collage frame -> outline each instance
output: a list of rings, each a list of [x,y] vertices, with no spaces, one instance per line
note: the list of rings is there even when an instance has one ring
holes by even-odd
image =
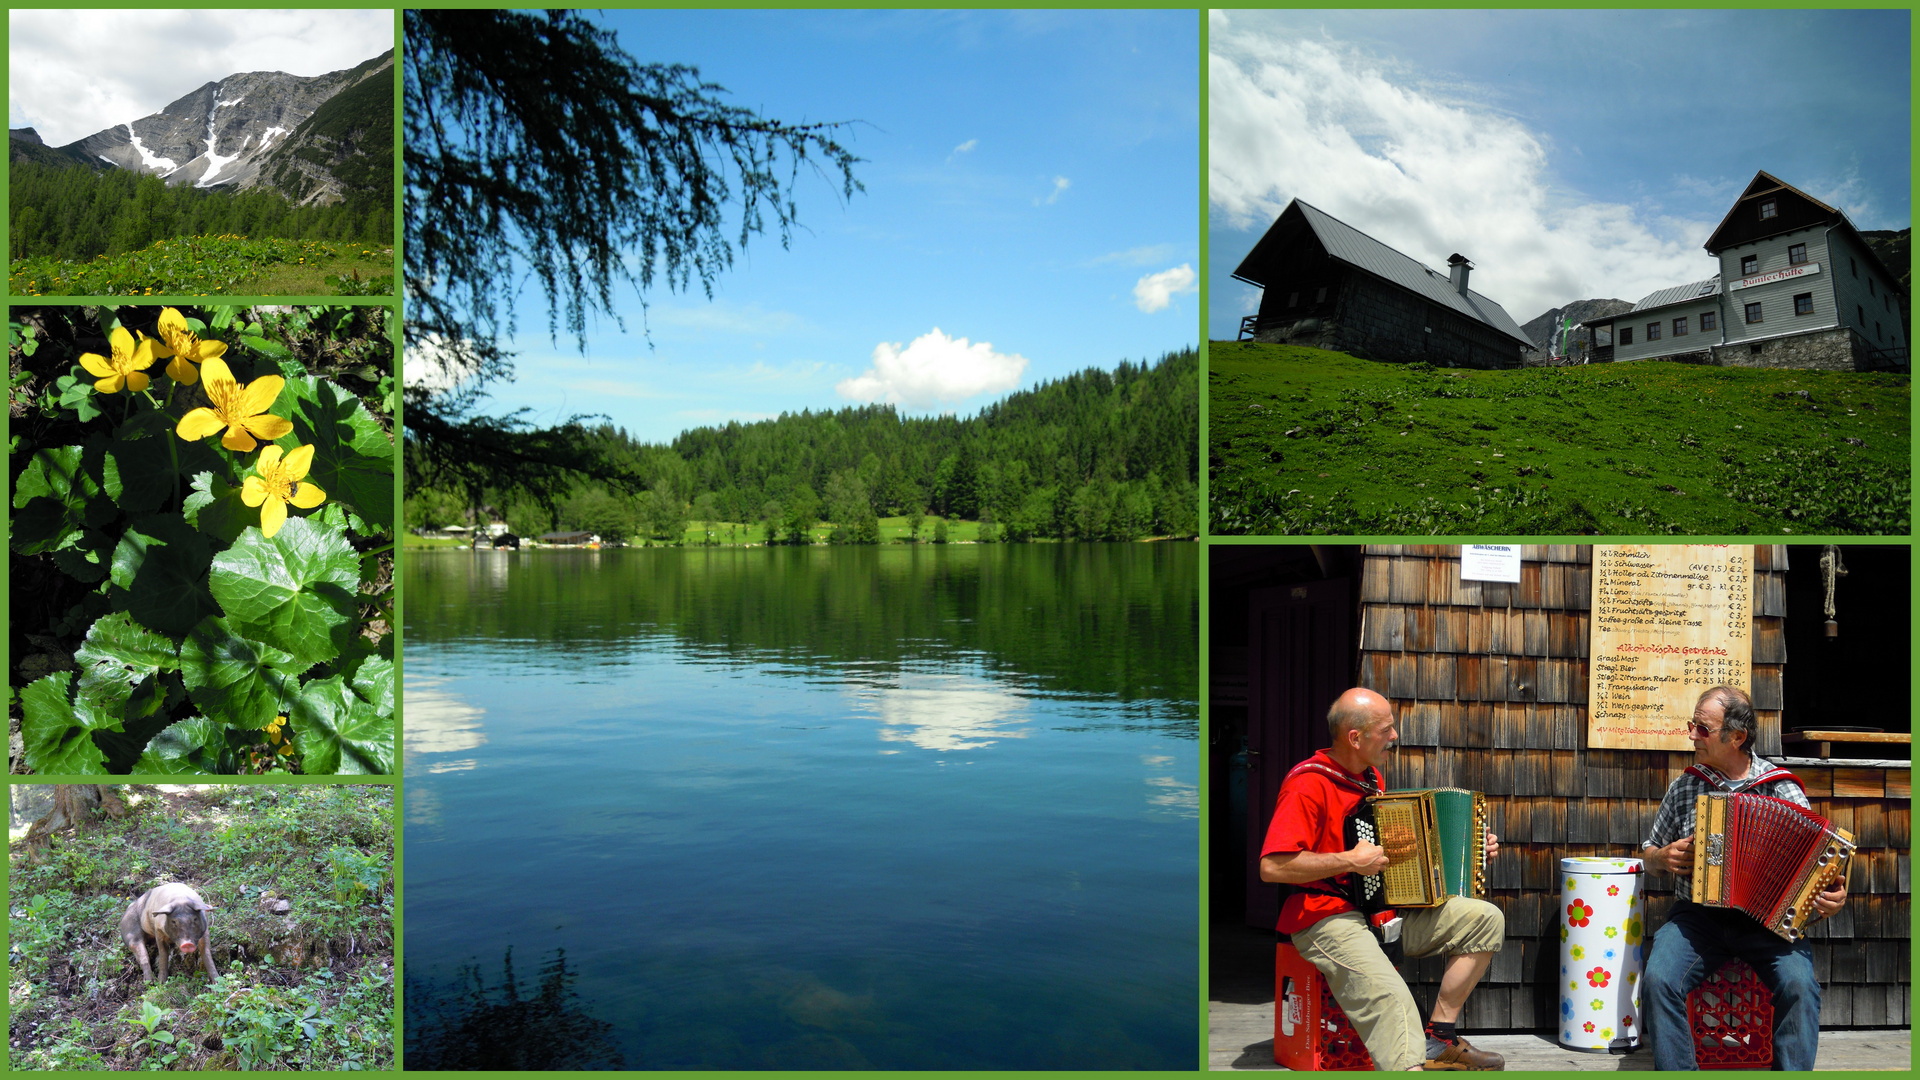
[[[1277,792],[1259,786],[1278,786],[1281,771],[1263,780],[1257,776],[1258,765],[1248,765],[1246,746],[1222,750],[1215,741],[1245,737],[1260,721],[1249,704],[1249,695],[1274,691],[1250,691],[1254,650],[1250,647],[1246,623],[1227,628],[1222,612],[1230,612],[1235,620],[1247,618],[1250,601],[1242,594],[1252,588],[1302,590],[1306,583],[1339,580],[1344,591],[1333,605],[1344,609],[1335,620],[1349,640],[1342,662],[1350,678],[1315,682],[1311,690],[1299,689],[1298,698],[1284,709],[1276,709],[1268,723],[1278,723],[1274,718],[1284,712],[1286,729],[1280,744],[1289,747],[1296,761],[1328,743],[1328,737],[1310,732],[1325,720],[1325,709],[1340,688],[1367,686],[1362,677],[1404,661],[1408,675],[1395,669],[1396,691],[1375,696],[1386,700],[1397,723],[1399,744],[1416,752],[1394,760],[1419,761],[1425,779],[1421,783],[1432,788],[1453,788],[1467,782],[1464,778],[1490,784],[1495,778],[1495,766],[1469,767],[1456,764],[1460,751],[1486,748],[1494,751],[1505,772],[1499,810],[1496,811],[1503,828],[1519,828],[1517,814],[1522,809],[1546,815],[1534,807],[1547,799],[1604,799],[1615,809],[1615,819],[1583,826],[1577,822],[1570,832],[1563,809],[1555,825],[1544,825],[1544,816],[1527,820],[1527,828],[1544,835],[1551,827],[1567,838],[1577,835],[1586,840],[1563,839],[1561,845],[1579,848],[1582,857],[1598,857],[1605,847],[1640,849],[1619,837],[1641,828],[1642,819],[1650,822],[1669,778],[1677,784],[1687,752],[1670,745],[1655,751],[1650,744],[1613,756],[1596,756],[1591,761],[1595,774],[1606,773],[1606,789],[1597,778],[1590,789],[1566,771],[1590,763],[1587,754],[1592,749],[1584,680],[1577,691],[1553,698],[1552,705],[1565,710],[1548,718],[1534,710],[1549,701],[1531,690],[1512,698],[1490,692],[1472,697],[1474,736],[1452,740],[1436,737],[1434,726],[1442,715],[1436,702],[1454,692],[1429,691],[1424,681],[1432,677],[1421,662],[1448,653],[1446,683],[1451,688],[1456,673],[1472,669],[1474,677],[1491,680],[1484,672],[1496,655],[1479,637],[1471,649],[1465,644],[1444,650],[1433,645],[1437,617],[1445,635],[1448,618],[1480,635],[1482,613],[1492,608],[1462,599],[1469,592],[1480,595],[1460,573],[1460,555],[1469,546],[1525,546],[1526,555],[1514,555],[1520,566],[1532,565],[1529,589],[1535,591],[1524,601],[1516,599],[1522,586],[1501,594],[1515,611],[1516,633],[1539,634],[1543,643],[1550,634],[1586,633],[1586,614],[1574,615],[1577,631],[1550,620],[1549,608],[1556,617],[1587,609],[1564,599],[1557,608],[1545,601],[1541,581],[1565,570],[1567,583],[1577,574],[1586,587],[1593,585],[1587,569],[1598,546],[1691,544],[1751,546],[1755,551],[1779,549],[1777,558],[1785,559],[1788,547],[1803,549],[1793,552],[1793,568],[1801,573],[1790,583],[1783,565],[1775,583],[1779,590],[1778,611],[1753,611],[1757,628],[1763,618],[1785,623],[1786,589],[1803,589],[1810,573],[1803,560],[1810,549],[1830,546],[1850,552],[1855,546],[1879,548],[1862,561],[1891,577],[1900,548],[1905,550],[1906,632],[1905,667],[1879,647],[1870,655],[1888,669],[1890,679],[1897,670],[1911,671],[1920,662],[1920,650],[1913,648],[1912,601],[1920,595],[1911,584],[1916,561],[1910,531],[1895,534],[1779,534],[1708,533],[1678,536],[1669,534],[1543,532],[1541,533],[1337,533],[1328,535],[1273,535],[1215,534],[1210,504],[1220,476],[1207,466],[1216,452],[1216,420],[1224,415],[1216,410],[1211,391],[1214,349],[1232,340],[1209,339],[1209,317],[1223,281],[1215,281],[1210,255],[1214,241],[1208,218],[1216,210],[1210,195],[1210,65],[1219,59],[1212,52],[1210,11],[1206,7],[1156,5],[1174,11],[1192,11],[1198,23],[1198,205],[1195,238],[1199,273],[1189,293],[1199,309],[1194,328],[1200,389],[1197,409],[1198,442],[1192,479],[1197,505],[1195,534],[1190,538],[1197,548],[1194,666],[1198,685],[1192,688],[1197,774],[1192,778],[1198,878],[1195,883],[1198,955],[1193,959],[1199,989],[1195,1018],[1195,1061],[1190,1068],[1153,1068],[1145,1071],[1171,1075],[1187,1072],[1285,1068],[1278,1064],[1277,1036],[1287,1005],[1274,988],[1275,976],[1265,951],[1287,938],[1268,927],[1253,927],[1243,910],[1245,898],[1215,896],[1215,889],[1243,889],[1250,897],[1263,860],[1256,848],[1235,846],[1258,843],[1247,831],[1259,829],[1246,816],[1246,800],[1253,792],[1271,802]],[[406,892],[405,597],[404,579],[411,558],[407,551],[406,503],[408,498],[403,453],[405,452],[405,149],[399,119],[394,124],[392,296],[273,295],[217,296],[221,303],[238,307],[280,305],[377,309],[386,314],[395,388],[388,419],[392,441],[392,543],[388,584],[392,590],[391,625],[389,627],[392,681],[387,706],[394,745],[391,752],[392,772],[378,776],[222,776],[192,783],[251,787],[286,784],[296,789],[375,784],[387,788],[391,802],[391,860],[386,904],[391,911],[392,1049],[384,1071],[405,1071],[405,1003],[407,994],[404,905]],[[1920,1060],[1911,1055],[1911,974],[1912,940],[1910,912],[1902,915],[1896,927],[1894,917],[1874,908],[1875,936],[1863,939],[1843,960],[1816,933],[1827,965],[1856,964],[1855,985],[1883,988],[1877,994],[1867,993],[1861,999],[1882,1002],[1890,1018],[1896,1005],[1904,1016],[1904,1030],[1895,1024],[1842,1026],[1860,1029],[1826,1058],[1835,1068],[1920,1070]],[[1633,1050],[1641,1054],[1632,1063],[1622,1064],[1626,1047],[1616,1046],[1610,1054],[1604,1044],[1597,1053],[1565,1042],[1553,1043],[1548,1034],[1553,1024],[1538,1013],[1548,1007],[1543,996],[1539,1002],[1521,1001],[1532,977],[1521,973],[1521,961],[1496,961],[1497,982],[1480,984],[1500,987],[1512,1019],[1504,1026],[1487,1023],[1484,1012],[1468,1011],[1458,1024],[1482,1043],[1511,1054],[1513,1070],[1590,1071],[1599,1068],[1649,1068],[1652,1058],[1637,1039]],[[1871,848],[1871,858],[1864,861],[1871,895],[1885,892],[1888,912],[1907,912],[1911,894],[1904,847],[1909,811],[1858,810],[1859,820],[1871,820],[1878,847],[1862,842],[1862,849]],[[1846,820],[1855,821],[1855,802],[1870,801],[1870,795],[1842,795],[1844,785],[1868,767],[1831,764],[1844,758],[1830,757],[1826,766],[1808,763],[1812,757],[1789,755],[1796,767],[1817,774],[1808,790],[1817,809],[1853,799],[1845,806]],[[1401,967],[1423,1016],[1433,1004],[1443,976],[1438,962],[1408,961]],[[14,844],[19,847],[25,823],[20,816],[24,788],[85,783],[98,778],[96,774],[14,775],[10,783],[15,792]],[[1545,855],[1526,855],[1526,847],[1535,845],[1509,845],[1531,858],[1524,875],[1518,869],[1495,879],[1493,892],[1511,900],[1510,893],[1551,888],[1537,868],[1546,865]],[[1781,748],[1781,703],[1756,692],[1751,704],[1760,715],[1762,756],[1773,756]],[[1559,725],[1554,735],[1525,736],[1501,727],[1501,705],[1525,703],[1528,717],[1542,716],[1541,723]],[[111,307],[119,298],[107,295],[58,296],[58,305],[44,303],[40,297],[10,296],[10,324],[14,311],[38,307]],[[23,963],[20,941],[30,932],[25,896],[15,896],[9,879],[10,939],[14,964]],[[163,308],[205,309],[212,297],[175,294],[142,295],[138,304],[156,319]],[[392,8],[394,33],[393,92],[396,118],[405,100],[401,51],[405,8]],[[1585,638],[1563,651],[1562,644],[1543,645],[1538,653],[1543,664],[1550,659],[1572,660],[1577,654],[1582,681],[1588,668]],[[1526,905],[1520,922],[1545,938],[1544,920],[1551,919],[1554,904]],[[1404,636],[1394,631],[1392,648],[1385,645],[1387,630],[1377,640],[1369,637],[1391,610],[1391,618],[1405,620]],[[1905,782],[1884,778],[1884,800],[1911,802]],[[1897,608],[1897,588],[1870,601],[1858,594],[1854,606]],[[1882,955],[1878,945],[1870,956],[1865,942],[1908,941],[1906,953]],[[1543,958],[1539,942],[1532,943],[1524,961],[1541,974],[1553,962]],[[1527,754],[1538,754],[1543,772],[1537,779],[1514,780],[1527,769]],[[1911,688],[1905,725],[1892,719],[1884,725],[1889,733],[1904,734],[1912,730]],[[1884,762],[1865,756],[1882,774],[1897,772],[1896,752],[1888,750]],[[137,778],[163,786],[146,797],[157,798],[176,777],[147,774]],[[10,489],[5,508],[10,535],[20,514]],[[1418,586],[1388,579],[1395,573],[1429,575]],[[1648,769],[1661,781],[1620,778],[1635,769]],[[1871,627],[1893,622],[1898,616],[1880,613],[1865,617]],[[15,745],[19,745],[19,693],[10,712],[14,715]],[[1533,649],[1515,647],[1514,658],[1532,664]],[[1756,659],[1750,672],[1757,688],[1765,664]],[[1768,669],[1777,692],[1784,662]],[[1881,890],[1882,876],[1896,873],[1898,883]],[[1525,623],[1517,613],[1525,608],[1540,626]],[[14,595],[11,574],[3,590],[11,605]],[[1457,280],[1459,295],[1468,295],[1463,271]],[[1524,1030],[1533,1042],[1516,1054]],[[1906,463],[1910,492],[1911,424],[1908,431],[1909,459]],[[20,641],[25,629],[15,627],[9,641]],[[1463,690],[1457,695],[1464,711],[1470,696]],[[1473,662],[1455,666],[1455,657],[1472,657]],[[1417,635],[1428,644],[1416,649],[1411,640]],[[1655,875],[1663,888],[1672,881],[1664,875]],[[9,648],[10,668],[20,660]],[[1238,863],[1230,868],[1221,864],[1231,856]],[[1012,1068],[1016,1072],[1040,1072],[1038,1068]],[[245,10],[243,5],[222,5],[227,10]],[[12,470],[17,485],[24,469]],[[1491,1039],[1477,1033],[1488,1031],[1500,1033]],[[263,893],[257,899],[271,903],[272,897]],[[1889,1056],[1907,1055],[1889,1065]],[[1317,592],[1312,601],[1315,604],[1325,603]],[[1430,620],[1416,630],[1416,619]],[[1756,561],[1756,582],[1763,571]],[[1227,805],[1215,806],[1215,799],[1227,800]],[[125,889],[130,883],[116,882],[115,887]],[[1390,247],[1391,239],[1374,242]],[[913,541],[918,542],[918,525],[915,526]],[[11,210],[0,216],[12,221]],[[1277,906],[1280,894],[1275,890],[1273,901]],[[857,1069],[826,1069],[851,1073]],[[239,498],[236,486],[228,494]],[[1257,988],[1265,986],[1264,1001]]]

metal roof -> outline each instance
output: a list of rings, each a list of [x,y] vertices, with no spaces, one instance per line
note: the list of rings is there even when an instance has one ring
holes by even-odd
[[[1720,275],[1716,274],[1710,278],[1702,281],[1655,291],[1638,302],[1629,314],[1667,305],[1693,301],[1718,293],[1720,284]]]
[[[1299,199],[1295,198],[1234,272],[1234,277],[1265,288],[1265,282],[1251,275],[1261,273],[1255,259],[1280,242],[1281,225],[1288,220],[1288,211],[1298,208],[1306,224],[1330,256],[1417,294],[1421,298],[1493,327],[1532,349],[1537,347],[1499,304],[1470,288],[1463,297],[1453,286],[1447,271],[1435,271]]]

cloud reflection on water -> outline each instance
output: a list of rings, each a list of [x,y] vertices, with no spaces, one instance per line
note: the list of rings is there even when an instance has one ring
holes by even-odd
[[[1014,726],[1027,720],[1025,700],[988,680],[964,675],[908,671],[895,675],[892,685],[884,687],[862,686],[856,693],[856,712],[878,717],[882,725],[878,733],[883,742],[906,742],[923,749],[941,752],[972,750],[992,746],[1001,739],[1025,738],[1029,732]]]

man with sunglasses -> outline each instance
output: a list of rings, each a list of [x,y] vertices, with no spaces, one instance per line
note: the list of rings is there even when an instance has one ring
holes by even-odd
[[[1805,940],[1790,945],[1741,910],[1697,905],[1690,900],[1696,798],[1712,792],[1741,792],[1768,795],[1811,809],[1802,785],[1792,774],[1751,752],[1757,726],[1751,699],[1741,689],[1718,685],[1701,694],[1687,729],[1697,760],[1669,786],[1642,851],[1650,867],[1678,875],[1675,905],[1651,942],[1643,983],[1643,1015],[1657,1070],[1694,1070],[1698,1066],[1687,1010],[1687,996],[1732,957],[1745,960],[1773,994],[1775,1069],[1811,1070],[1817,1051],[1821,990],[1814,976],[1811,947]],[[1814,896],[1814,906],[1821,917],[1829,917],[1841,909],[1846,897],[1844,881]]]

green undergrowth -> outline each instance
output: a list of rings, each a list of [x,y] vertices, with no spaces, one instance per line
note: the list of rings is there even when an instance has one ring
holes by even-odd
[[[1210,527],[1215,534],[1586,534],[1611,535],[1684,534],[1905,534],[1910,520],[1910,379],[1905,375],[1727,368],[1654,362],[1500,371],[1445,370],[1422,364],[1386,364],[1304,347],[1213,342],[1209,362]]]
[[[392,293],[392,249],[375,244],[344,241],[256,239],[233,235],[179,237],[160,240],[143,249],[84,262],[71,262],[45,257],[15,259],[10,265],[9,290],[13,296],[38,296],[388,295]]]
[[[10,1067],[15,1070],[385,1070],[393,1067],[393,802],[391,786],[246,786],[120,789],[131,811],[117,820],[98,812],[75,830],[55,833],[50,843],[23,844],[19,806],[47,796],[48,788],[15,788],[16,824],[10,849]],[[209,930],[218,980],[176,958],[166,982],[148,985],[116,929],[131,899],[152,887],[174,881],[191,884],[213,908]]]

